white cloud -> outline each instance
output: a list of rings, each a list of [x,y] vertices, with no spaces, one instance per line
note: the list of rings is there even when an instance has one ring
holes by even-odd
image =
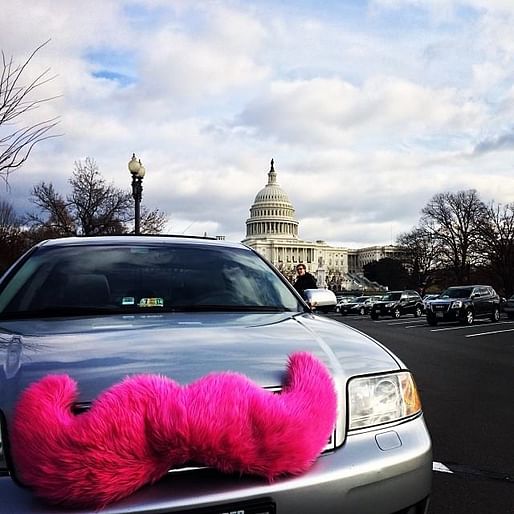
[[[130,188],[127,162],[135,151],[147,167],[142,201],[169,213],[172,231],[242,238],[254,195],[266,184],[270,158],[275,158],[278,181],[294,203],[303,239],[321,239],[351,246],[386,243],[418,222],[420,209],[436,192],[474,188],[486,199],[511,202],[514,197],[512,118],[514,114],[514,4],[510,1],[453,1],[378,0],[362,6],[334,3],[316,11],[301,1],[293,11],[280,3],[263,2],[117,1],[68,2],[61,0],[28,0],[6,3],[0,21],[4,51],[20,62],[40,43],[51,38],[28,69],[31,77],[49,67],[58,76],[40,91],[45,95],[62,95],[31,113],[28,122],[60,115],[62,137],[38,145],[26,165],[11,176],[11,192],[0,193],[22,210],[29,208],[28,193],[32,185],[43,179],[65,189],[75,161],[93,156],[106,178],[120,187]]]
[[[433,89],[397,78],[376,76],[371,78],[360,88],[338,79],[314,79],[306,81],[279,82],[272,84],[267,96],[256,99],[241,115],[239,122],[255,127],[261,135],[303,143],[310,141],[325,145],[336,144],[353,145],[357,139],[366,140],[376,138],[389,146],[405,139],[417,139],[436,132],[468,131],[482,122],[483,108],[480,103],[469,99],[453,88]]]

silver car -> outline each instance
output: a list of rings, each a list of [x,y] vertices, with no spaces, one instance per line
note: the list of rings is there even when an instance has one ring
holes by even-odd
[[[162,478],[102,508],[102,513],[279,514],[351,513],[356,514],[422,514],[428,511],[432,472],[431,443],[412,376],[404,364],[380,343],[337,321],[315,314],[282,276],[257,253],[244,245],[206,238],[113,236],[109,237],[56,239],[42,242],[27,253],[0,279],[0,513],[56,513],[55,505],[38,497],[21,478],[23,469],[44,475],[46,470],[36,458],[23,462],[14,458],[14,413],[26,389],[49,375],[68,375],[76,382],[80,395],[70,408],[74,416],[86,416],[97,396],[127,378],[142,374],[168,377],[180,384],[190,384],[210,373],[234,371],[247,377],[259,389],[280,390],[288,357],[295,352],[307,352],[320,361],[331,374],[337,396],[337,418],[326,444],[308,471],[286,474],[272,481],[245,473],[226,473],[203,462],[189,462],[163,473]],[[36,410],[28,426],[50,438],[51,419]],[[57,446],[54,467],[59,469],[61,457]],[[76,465],[87,473],[88,461],[79,461]],[[120,469],[116,482],[127,482]],[[97,512],[93,506],[79,512]],[[59,506],[59,512],[75,512]],[[166,421],[167,413],[158,413]]]

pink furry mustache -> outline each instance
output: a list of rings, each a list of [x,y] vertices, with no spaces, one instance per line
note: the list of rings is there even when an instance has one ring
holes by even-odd
[[[204,464],[228,473],[246,473],[264,476],[269,480],[284,474],[300,474],[308,469],[325,446],[334,427],[337,409],[336,394],[331,376],[320,361],[309,353],[295,353],[290,356],[282,391],[278,394],[264,390],[243,375],[227,372],[207,375],[188,385],[183,386],[166,377],[154,375],[141,375],[130,377],[106,390],[93,402],[90,410],[79,415],[73,414],[72,407],[78,396],[76,383],[66,375],[50,375],[33,384],[24,391],[16,407],[12,429],[12,451],[18,478],[38,496],[52,503],[78,507],[101,507],[127,496],[144,485],[153,483],[166,474],[170,468],[189,463]]]

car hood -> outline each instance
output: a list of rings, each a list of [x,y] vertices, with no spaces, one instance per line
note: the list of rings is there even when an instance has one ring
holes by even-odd
[[[439,298],[431,300],[429,300],[430,304],[449,304],[454,302],[455,301],[468,301],[471,299],[468,297],[457,297],[455,298]]]
[[[0,321],[0,409],[8,418],[19,395],[28,385],[48,374],[67,374],[77,381],[79,389],[79,402],[90,402],[104,389],[130,375],[142,373],[163,374],[185,385],[210,372],[231,370],[242,373],[263,387],[273,387],[281,384],[288,357],[292,352],[303,351],[311,352],[325,363],[339,385],[340,394],[344,394],[346,380],[353,375],[396,370],[403,366],[389,351],[367,336],[341,323],[317,315],[284,313],[277,314],[175,313],[176,314],[88,317],[61,319]]]

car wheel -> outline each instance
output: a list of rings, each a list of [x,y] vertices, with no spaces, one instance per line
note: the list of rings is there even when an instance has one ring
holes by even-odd
[[[427,323],[432,326],[436,326],[437,325],[437,321],[436,317],[432,316],[427,316]]]
[[[421,317],[422,313],[422,309],[418,306],[417,306],[414,311],[414,316],[417,317]]]
[[[500,317],[500,313],[498,308],[496,306],[493,310],[491,317],[491,321],[494,322],[495,322],[499,321]]]
[[[379,316],[379,314],[375,312],[371,312],[371,319],[376,320],[378,320]]]
[[[394,309],[392,315],[393,318],[397,319],[401,317],[401,312],[399,308],[398,307]]]
[[[364,307],[361,307],[359,313],[359,314],[363,316],[364,314],[365,316],[365,311]]]
[[[472,310],[471,309],[467,309],[465,312],[464,316],[461,321],[462,324],[468,325],[472,325],[474,321],[474,314]]]

